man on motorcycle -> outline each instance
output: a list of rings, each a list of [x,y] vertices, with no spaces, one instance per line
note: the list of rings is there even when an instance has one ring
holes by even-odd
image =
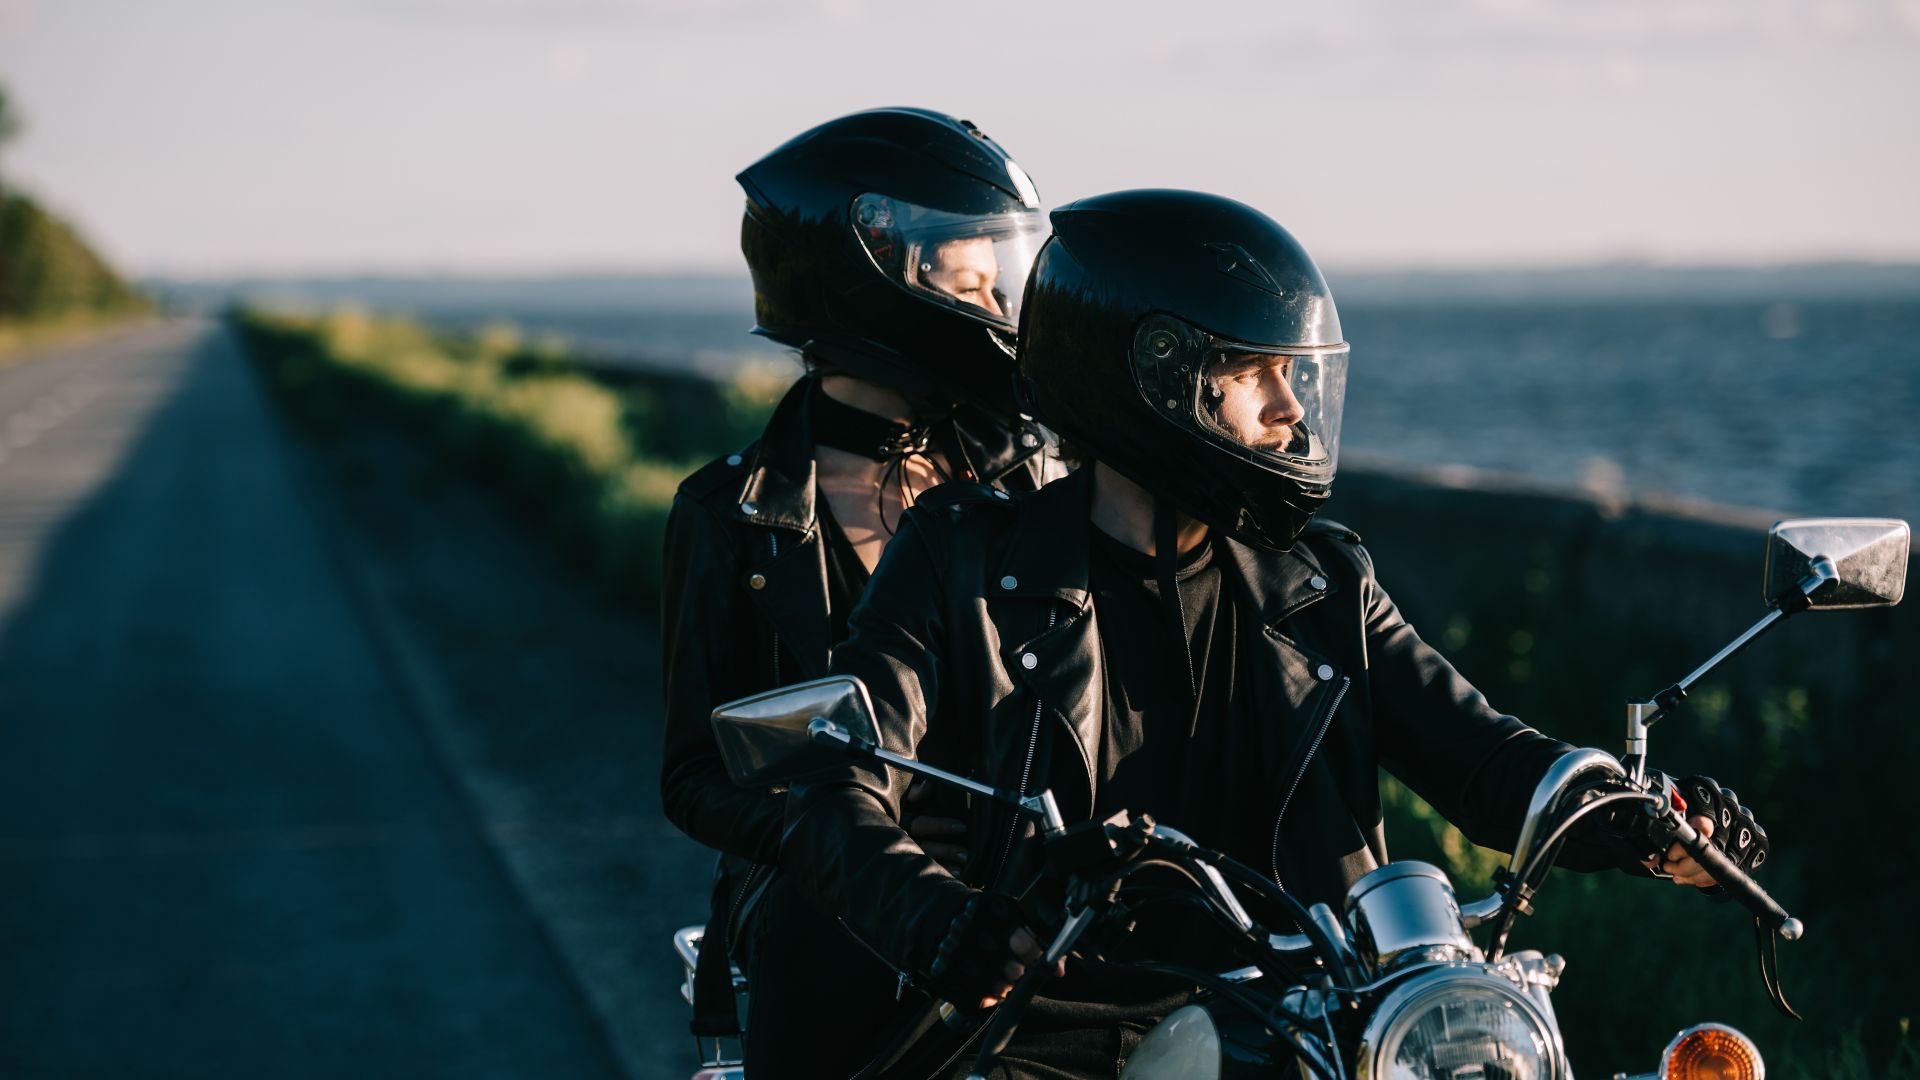
[[[1017,413],[1010,342],[1022,283],[1046,228],[1031,180],[1005,152],[970,123],[925,110],[883,109],[837,119],[799,135],[738,175],[747,196],[741,245],[755,283],[757,332],[799,349],[809,370],[778,406],[759,441],[694,473],[681,487],[666,526],[663,621],[666,727],[661,795],[669,818],[690,836],[725,853],[704,944],[696,1031],[716,1035],[735,1026],[727,954],[741,955],[756,1002],[743,1047],[756,1079],[827,1074],[860,1054],[837,1020],[893,1006],[896,976],[772,875],[782,821],[783,794],[735,788],[727,777],[707,721],[716,703],[824,672],[852,607],[906,507],[931,484],[955,478],[1028,492],[1048,476],[1047,433]],[[939,838],[961,826],[928,815],[912,828],[929,851],[958,864],[965,850]]]
[[[977,485],[948,485],[907,515],[831,664],[867,685],[883,746],[1024,794],[1051,787],[1068,822],[1142,810],[1271,875],[1301,901],[1339,904],[1350,884],[1387,860],[1376,769],[1383,765],[1482,845],[1511,848],[1537,780],[1569,747],[1499,713],[1401,618],[1354,533],[1315,516],[1334,480],[1348,353],[1332,298],[1314,263],[1287,232],[1256,210],[1220,197],[1149,190],[1080,200],[1053,213],[1054,234],[1035,261],[1021,317],[1020,368],[1034,410],[1086,464],[1069,478],[1015,498]],[[850,767],[794,785],[781,860],[798,882],[930,993],[968,1009],[992,1004],[1039,951],[1018,897],[1034,884],[1038,859],[1030,823],[994,803],[973,804],[967,844],[977,855],[957,876],[931,861],[899,826],[904,778],[881,769]],[[1142,1029],[1183,1000],[1190,986],[1071,971],[1042,991],[1003,1060],[1014,1076],[1113,1076]],[[1732,851],[1744,867],[1763,856],[1765,837],[1726,792],[1746,842]],[[1710,884],[1676,847],[1664,869],[1682,884]],[[1596,869],[1609,859],[1593,850],[1564,861]]]

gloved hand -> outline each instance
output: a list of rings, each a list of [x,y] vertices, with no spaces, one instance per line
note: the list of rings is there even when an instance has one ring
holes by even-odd
[[[927,946],[923,951],[924,986],[934,995],[962,1009],[986,1009],[998,1004],[1024,972],[1026,964],[1039,960],[1043,952],[1016,900],[1004,894],[976,891],[967,896],[947,922],[936,919],[925,931]]]
[[[1681,780],[1676,785],[1682,798],[1688,802],[1688,817],[1703,816],[1714,822],[1710,840],[1740,869],[1750,874],[1762,867],[1769,853],[1768,837],[1749,809],[1740,804],[1734,791],[1705,776],[1694,775]]]

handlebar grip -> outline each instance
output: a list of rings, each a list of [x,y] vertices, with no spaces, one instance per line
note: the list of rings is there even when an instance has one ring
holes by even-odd
[[[1791,916],[1756,882],[1688,822],[1682,819],[1675,823],[1674,839],[1704,867],[1719,885],[1770,930],[1776,931],[1787,940],[1798,940],[1803,932],[1803,923]]]
[[[1037,961],[1028,968],[996,1010],[985,1031],[972,1077],[983,1075],[982,1066],[997,1059],[1010,1043],[1016,1027],[1036,993],[1042,974],[1051,972],[1042,962]]]

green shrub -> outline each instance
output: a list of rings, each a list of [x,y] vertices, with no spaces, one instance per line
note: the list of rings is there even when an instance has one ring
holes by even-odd
[[[134,314],[147,309],[147,302],[133,290],[65,222],[42,209],[33,199],[11,192],[0,197],[0,323],[21,324],[69,321],[82,318]]]
[[[759,371],[730,384],[672,374],[622,373],[618,379],[595,378],[550,344],[528,349],[510,327],[495,326],[465,335],[436,334],[415,323],[344,310],[318,316],[240,312],[234,320],[270,385],[298,424],[323,439],[366,420],[387,421],[415,434],[449,465],[498,486],[532,511],[569,560],[588,569],[617,599],[649,605],[658,597],[663,524],[679,483],[702,460],[742,446],[756,436],[782,386],[778,377]]]

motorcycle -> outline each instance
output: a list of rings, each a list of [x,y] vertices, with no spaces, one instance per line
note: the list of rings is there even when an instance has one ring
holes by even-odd
[[[740,1055],[740,1032],[702,1032],[696,1034],[696,1049],[701,1062],[691,1080],[744,1080],[744,1069]],[[673,937],[674,953],[683,966],[683,978],[680,990],[683,1001],[698,1014],[698,977],[701,948],[705,942],[706,930],[705,925],[691,925],[676,931]],[[725,970],[726,984],[721,992],[732,996],[735,1017],[744,1016],[748,997],[746,979],[739,967],[729,961]]]
[[[1037,822],[1047,869],[1066,898],[1044,923],[1051,936],[1044,953],[986,1019],[941,1005],[940,1013],[967,1037],[949,1057],[975,1049],[974,1076],[987,1076],[1037,991],[1063,958],[1098,960],[1104,942],[1124,938],[1144,897],[1174,893],[1199,904],[1230,939],[1243,967],[1205,971],[1168,958],[1106,962],[1181,978],[1199,993],[1152,1028],[1128,1058],[1122,1080],[1267,1076],[1322,1080],[1573,1080],[1550,996],[1566,969],[1561,956],[1505,949],[1516,916],[1528,911],[1574,826],[1598,813],[1655,852],[1678,842],[1754,917],[1763,985],[1776,1008],[1795,1017],[1778,982],[1777,942],[1800,940],[1806,928],[1687,821],[1686,804],[1670,780],[1648,767],[1650,730],[1686,698],[1691,687],[1785,619],[1809,610],[1890,607],[1902,599],[1910,544],[1909,525],[1892,519],[1813,519],[1778,523],[1768,534],[1764,617],[1690,674],[1655,695],[1627,703],[1625,754],[1583,749],[1562,756],[1536,785],[1510,861],[1488,896],[1461,904],[1444,872],[1420,861],[1392,861],[1353,884],[1338,914],[1323,902],[1304,906],[1271,877],[1142,814],[1067,825],[1049,791],[1028,795],[999,790],[887,750],[879,744],[867,690],[856,678],[830,677],[724,704],[712,716],[721,751],[735,783],[763,788],[853,760],[884,765],[1008,805]],[[1702,1023],[1678,1032],[1653,1071],[1614,1080],[1763,1080],[1765,1063],[1754,1041],[1724,1024]],[[1255,919],[1243,898],[1294,923],[1285,933]],[[1142,885],[1141,871],[1170,869],[1173,883]]]

